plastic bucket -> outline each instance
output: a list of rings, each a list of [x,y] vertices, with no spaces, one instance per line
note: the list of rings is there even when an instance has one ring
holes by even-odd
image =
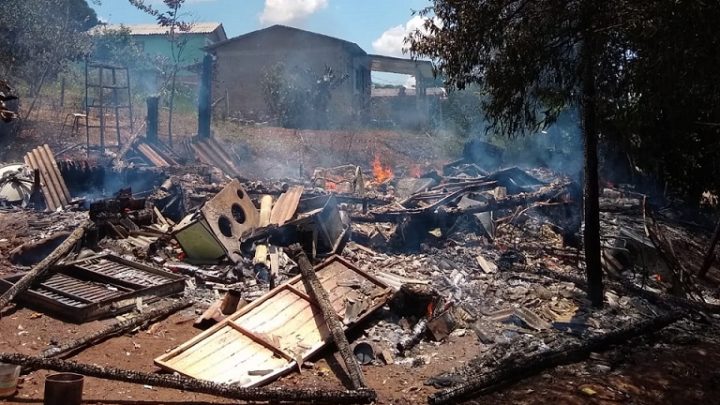
[[[82,399],[84,377],[83,375],[72,373],[58,373],[56,374],[48,375],[45,380],[44,405],[81,405]]]
[[[17,390],[17,384],[21,369],[20,366],[12,365],[8,364],[0,363],[0,398],[9,397],[15,394]]]

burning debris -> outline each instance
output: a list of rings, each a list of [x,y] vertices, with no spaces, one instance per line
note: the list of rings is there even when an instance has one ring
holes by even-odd
[[[584,280],[576,275],[582,255],[577,242],[581,226],[581,197],[577,183],[544,169],[498,168],[464,159],[438,169],[409,166],[405,169],[389,167],[376,154],[367,166],[349,165],[316,169],[308,179],[250,181],[238,178],[233,156],[214,153],[215,141],[190,146],[220,169],[201,164],[179,165],[180,156],[164,155],[162,164],[139,137],[129,151],[108,165],[90,161],[56,161],[46,145],[28,154],[27,164],[7,169],[23,187],[8,212],[33,213],[40,228],[45,221],[59,224],[18,247],[12,257],[16,266],[33,266],[31,271],[0,277],[0,304],[15,303],[79,324],[140,309],[144,313],[110,325],[88,339],[57,344],[60,353],[81,349],[134,324],[193,305],[196,328],[208,329],[186,342],[170,342],[154,363],[184,376],[183,386],[215,393],[225,383],[240,389],[268,384],[286,374],[302,370],[333,339],[349,372],[352,388],[347,397],[365,401],[372,397],[363,373],[373,372],[367,364],[418,367],[430,361],[435,348],[461,338],[475,341],[480,349],[477,359],[428,380],[426,384],[444,388],[429,397],[432,402],[448,401],[511,377],[510,370],[562,363],[565,353],[584,353],[623,336],[634,336],[678,320],[680,308],[720,313],[719,307],[704,288],[690,282],[674,248],[684,231],[666,221],[656,223],[644,196],[625,189],[606,189],[602,196],[604,241],[603,264],[610,279],[606,310],[592,310],[584,296]],[[47,352],[32,364],[72,368],[65,363],[49,362],[55,353]],[[477,373],[497,373],[497,379],[466,379]],[[352,328],[361,334],[353,344],[344,333]],[[140,164],[130,162],[137,153],[149,157]],[[124,371],[97,374],[117,379]],[[689,298],[700,297],[712,301],[702,304]],[[158,376],[157,383],[173,385]]]

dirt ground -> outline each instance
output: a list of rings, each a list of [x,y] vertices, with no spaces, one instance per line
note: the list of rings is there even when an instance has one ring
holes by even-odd
[[[608,404],[619,403],[652,404],[718,403],[720,392],[720,356],[719,345],[700,341],[669,345],[662,337],[653,342],[644,342],[610,353],[615,357],[611,370],[601,369],[594,360],[547,370],[541,374],[491,394],[478,397],[468,403],[536,404],[553,402],[563,404]],[[402,364],[362,366],[368,384],[378,392],[378,404],[410,404],[425,403],[427,396],[437,389],[423,384],[429,377],[458,366],[481,351],[481,346],[471,331],[464,336],[451,336],[448,341],[438,344],[425,364],[408,365]],[[134,334],[113,338],[71,357],[76,361],[156,373],[160,369],[152,364],[152,359],[200,332],[191,325],[196,315],[192,307]],[[51,342],[64,342],[99,328],[106,320],[79,325],[68,324],[24,308],[4,315],[0,323],[0,346],[5,351],[36,355]],[[86,378],[84,392],[84,404],[225,404],[234,402],[211,396],[161,388]],[[291,387],[341,389],[347,385],[347,378],[341,366],[341,359],[326,349],[301,373],[291,373],[271,385],[275,387]],[[11,404],[42,403],[45,371],[35,371],[24,377],[17,396],[0,402]]]

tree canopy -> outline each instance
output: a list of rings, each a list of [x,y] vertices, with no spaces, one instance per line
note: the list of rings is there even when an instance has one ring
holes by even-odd
[[[666,182],[684,196],[696,197],[704,189],[720,191],[720,143],[717,136],[720,130],[719,53],[720,34],[716,28],[720,7],[717,3],[685,0],[614,0],[599,2],[580,0],[531,1],[527,0],[435,0],[432,7],[421,12],[428,17],[424,28],[410,35],[407,43],[412,54],[431,57],[450,86],[461,88],[473,83],[479,84],[484,95],[482,108],[494,131],[510,136],[536,132],[554,122],[564,109],[580,102],[582,79],[581,55],[585,33],[592,33],[597,122],[601,142],[609,149],[627,155],[632,163],[661,183]]]

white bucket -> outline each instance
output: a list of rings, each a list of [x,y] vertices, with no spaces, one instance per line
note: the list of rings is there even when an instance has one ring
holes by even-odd
[[[16,392],[19,375],[21,370],[20,366],[5,364],[0,362],[0,398],[12,396]]]

